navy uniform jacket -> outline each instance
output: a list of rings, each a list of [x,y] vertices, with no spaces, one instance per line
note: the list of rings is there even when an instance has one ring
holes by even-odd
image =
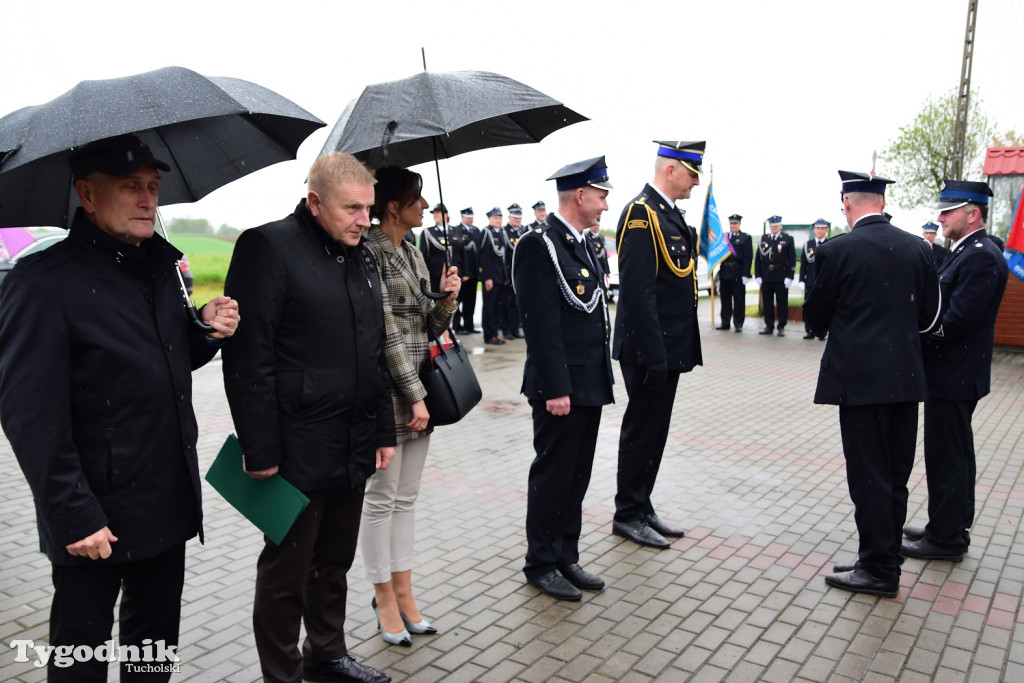
[[[522,224],[518,227],[514,227],[507,223],[503,228],[506,246],[505,251],[505,261],[509,274],[511,272],[514,250],[519,240],[528,229]]]
[[[856,406],[923,401],[928,397],[919,335],[936,325],[940,298],[938,282],[929,245],[919,238],[891,225],[882,215],[863,216],[850,233],[829,240],[817,249],[815,284],[803,306],[804,318],[813,330],[830,331],[820,365],[814,403]]]
[[[666,361],[668,369],[685,372],[702,363],[702,358],[698,324],[696,279],[697,235],[674,205],[668,204],[659,192],[648,183],[641,193],[624,208],[619,220],[617,233],[620,292],[615,324],[613,357],[625,363],[642,366]]]
[[[931,243],[931,247],[933,252],[934,262],[937,269],[939,265],[948,254],[948,250],[936,243]]]
[[[758,253],[755,262],[755,277],[761,277],[763,282],[781,282],[794,277],[796,256],[795,251],[795,244],[793,238],[785,232],[780,232],[776,240],[772,239],[771,233],[764,234],[760,240]]]
[[[480,281],[485,281],[489,279],[493,280],[495,284],[506,284],[510,281],[508,269],[505,260],[505,256],[507,248],[505,241],[505,235],[502,228],[487,227],[482,229],[482,234],[479,246]]]
[[[586,252],[586,244],[577,241],[574,230],[550,213],[547,223],[523,236],[517,245],[512,276],[527,344],[522,392],[528,399],[542,401],[568,395],[572,406],[602,406],[613,402],[612,385],[614,381],[608,343],[609,335],[604,274],[595,268]]]
[[[923,339],[924,358],[930,399],[977,401],[989,393],[995,321],[1008,278],[1008,266],[998,247],[987,237],[985,229],[969,235],[939,266],[938,274],[942,296],[942,310],[938,328]]]
[[[753,256],[752,237],[745,232],[740,231],[736,233],[730,232],[726,233],[733,247],[735,254],[724,260],[719,267],[719,276],[721,280],[739,280],[743,277],[750,277]]]
[[[585,239],[591,250],[591,253],[600,265],[604,274],[610,273],[605,241],[604,236],[599,233],[594,233],[588,230],[584,234]]]
[[[815,239],[813,238],[806,242],[801,254],[801,264],[799,280],[805,283],[805,291],[809,291],[813,286],[815,278],[816,253],[818,246]],[[826,241],[822,239],[822,244]]]
[[[444,226],[434,224],[420,233],[419,249],[423,256],[430,275],[432,287],[438,288],[440,277],[444,270],[448,240]]]
[[[453,264],[459,268],[460,277],[467,277],[474,281],[479,275],[479,266],[478,255],[479,247],[477,238],[478,230],[470,226],[459,224],[450,228],[449,237],[453,252]]]

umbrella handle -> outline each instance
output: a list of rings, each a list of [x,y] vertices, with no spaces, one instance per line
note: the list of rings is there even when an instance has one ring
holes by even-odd
[[[449,293],[445,292],[440,292],[436,293],[431,291],[428,283],[425,278],[420,278],[420,289],[422,294],[429,299],[437,301],[445,298],[449,296]]]
[[[180,261],[176,264],[175,269],[179,282],[180,290],[184,300],[184,305],[188,312],[189,317],[193,324],[201,330],[207,333],[213,332],[214,328],[208,324],[202,321],[194,302],[189,295],[179,265]]]

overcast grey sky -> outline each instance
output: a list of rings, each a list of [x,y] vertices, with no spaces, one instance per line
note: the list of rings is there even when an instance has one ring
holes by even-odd
[[[450,209],[473,206],[479,215],[494,205],[555,203],[554,187],[543,179],[568,162],[605,154],[614,186],[602,225],[611,229],[622,207],[652,176],[655,139],[707,139],[705,168],[714,167],[714,190],[721,215],[741,213],[746,231],[760,233],[762,219],[777,213],[788,223],[809,223],[820,216],[842,224],[836,169],[870,170],[871,156],[911,122],[928,95],[939,96],[959,86],[967,0],[862,0],[858,2],[739,0],[599,3],[513,2],[328,2],[324,1],[136,3],[113,0],[91,3],[0,0],[0,26],[4,27],[0,89],[0,115],[54,98],[81,80],[125,76],[176,64],[207,75],[245,78],[282,93],[328,123],[301,146],[298,160],[265,169],[221,189],[196,204],[166,207],[164,217],[191,216],[243,228],[278,219],[291,211],[304,192],[304,176],[342,110],[367,84],[403,78],[422,70],[420,47],[424,47],[430,71],[477,69],[501,73],[536,88],[592,119],[554,133],[539,144],[480,151],[440,161],[444,198]],[[1020,68],[1024,61],[1024,4],[1019,0],[980,0],[972,84],[999,129],[1024,132],[1024,98]],[[891,207],[896,223],[914,231],[933,214],[925,208],[910,212]],[[421,166],[429,202],[437,200],[433,165]],[[695,220],[703,208],[703,189],[681,204]]]

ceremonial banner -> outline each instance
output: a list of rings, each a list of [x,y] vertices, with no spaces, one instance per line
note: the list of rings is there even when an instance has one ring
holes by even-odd
[[[713,197],[713,181],[710,180],[705,204],[699,241],[699,254],[707,259],[709,275],[717,265],[730,256],[735,256],[734,250],[730,241],[725,235],[719,216],[716,202]]]
[[[1022,197],[1024,197],[1024,185],[1018,197],[1004,251],[1004,257],[1007,261],[1010,271],[1024,282],[1024,207],[1022,207]]]

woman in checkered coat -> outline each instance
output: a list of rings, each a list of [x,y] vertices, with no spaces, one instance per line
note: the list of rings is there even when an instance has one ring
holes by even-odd
[[[366,576],[375,585],[374,607],[383,639],[390,644],[411,646],[410,633],[436,633],[436,629],[420,615],[412,590],[414,508],[429,444],[429,415],[424,403],[425,391],[418,374],[429,362],[430,329],[440,332],[446,329],[456,308],[461,281],[455,267],[450,268],[440,284],[449,296],[435,302],[420,292],[420,280],[430,276],[421,252],[402,238],[411,228],[421,226],[427,205],[421,194],[423,180],[419,174],[400,168],[386,167],[376,171],[375,202],[370,216],[380,223],[370,226],[363,241],[377,260],[382,285],[387,288],[391,304],[390,310],[385,310],[386,356],[391,378],[397,440],[394,458],[387,469],[380,470],[367,481],[360,531],[360,541]]]

